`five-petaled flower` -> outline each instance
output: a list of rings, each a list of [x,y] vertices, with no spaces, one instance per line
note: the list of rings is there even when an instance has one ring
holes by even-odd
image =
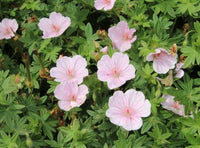
[[[59,99],[58,103],[59,107],[63,110],[68,111],[73,108],[76,107],[78,107],[84,103],[86,99],[86,95],[89,93],[86,85],[81,85],[79,86],[75,83],[67,83],[63,84],[59,84],[56,88],[54,92],[55,93],[55,97]]]
[[[151,105],[149,101],[145,99],[145,97],[143,93],[139,91],[133,90],[135,89],[130,89],[124,93],[121,91],[116,91],[109,99],[109,108],[106,112],[106,116],[110,118],[110,121],[114,124],[121,126],[127,130],[129,131],[132,130],[136,130],[140,128],[142,126],[143,122],[141,117],[146,117],[150,115],[151,111]]]
[[[48,18],[44,18],[40,19],[40,21],[38,25],[39,27],[43,32],[43,37],[44,39],[49,38],[57,37],[59,36],[70,26],[71,22],[71,21],[69,17],[65,17],[60,13],[52,12],[50,15],[49,20]]]
[[[176,63],[177,63],[177,54],[173,55],[164,49],[163,48],[159,48],[155,50],[155,53],[151,53],[146,57],[147,61],[153,61],[153,67],[154,71],[160,74],[165,74],[170,70],[168,69],[172,69],[174,68]]]
[[[181,116],[185,116],[185,109],[184,105],[182,105],[178,102],[180,101],[175,101],[174,98],[174,96],[168,95],[163,95],[162,97],[166,99],[165,101],[161,103],[162,107],[175,113],[176,114],[180,115]]]
[[[18,24],[16,20],[14,19],[9,19],[5,18],[1,21],[0,26],[0,39],[10,39],[10,38],[15,36],[15,34],[13,34],[17,31],[18,27]]]
[[[104,10],[106,11],[112,9],[114,5],[116,0],[95,0],[95,4],[94,5],[97,10],[105,9]]]
[[[114,27],[109,28],[108,32],[108,36],[109,36],[113,43],[113,47],[117,49],[122,52],[123,52],[131,48],[131,43],[133,43],[137,38],[137,36],[136,36],[133,37],[133,33],[134,34],[136,30],[134,28],[130,29],[129,28],[128,24],[126,23],[128,22],[122,21],[118,23],[117,26],[112,26]]]
[[[98,60],[97,67],[98,68],[97,75],[99,80],[107,82],[109,88],[112,89],[119,87],[124,84],[125,84],[126,81],[131,79],[135,77],[135,69],[133,65],[129,64],[129,58],[127,54],[119,53],[121,52],[117,52],[113,54],[112,58],[111,58],[107,55],[102,56],[101,60],[99,62]]]
[[[56,63],[56,67],[53,67],[50,71],[50,75],[51,77],[55,77],[55,81],[63,83],[67,83],[72,82],[79,84],[83,82],[83,78],[87,76],[88,74],[88,70],[86,69],[87,63],[87,62],[82,56],[78,55],[75,56],[71,58],[71,57],[64,56],[58,59]]]

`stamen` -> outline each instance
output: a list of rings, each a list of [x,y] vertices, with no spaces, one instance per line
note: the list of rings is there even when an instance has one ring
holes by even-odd
[[[128,115],[130,113],[129,109],[127,109],[126,112]]]
[[[71,101],[76,101],[76,99],[74,95],[71,96]]]
[[[71,70],[67,70],[67,75],[70,77],[68,78],[73,78],[74,76]]]
[[[174,108],[178,108],[179,104],[177,101],[175,101],[174,106]]]
[[[53,25],[52,26],[53,30],[56,32],[58,32],[60,30],[57,26]]]
[[[6,28],[6,33],[5,31],[4,35],[9,35],[11,32],[9,28]]]
[[[113,74],[114,77],[119,77],[120,74],[119,73],[116,69],[114,69]]]
[[[104,0],[104,3],[105,1],[108,5],[109,4],[112,2],[110,0]]]

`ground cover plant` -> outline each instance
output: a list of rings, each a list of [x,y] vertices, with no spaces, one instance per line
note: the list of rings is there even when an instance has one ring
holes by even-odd
[[[1,0],[0,5],[0,114],[0,147],[5,148],[37,148],[41,147],[70,148],[158,148],[196,148],[200,147],[200,35],[200,0],[194,0]]]

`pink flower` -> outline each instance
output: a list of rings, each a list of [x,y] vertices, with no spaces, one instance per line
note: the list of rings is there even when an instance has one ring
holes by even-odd
[[[87,62],[82,56],[78,55],[75,56],[71,58],[66,56],[62,56],[64,57],[58,59],[56,63],[56,67],[53,67],[50,71],[50,75],[51,77],[55,77],[55,81],[63,83],[70,82],[78,83],[79,84],[83,82],[83,78],[87,76],[88,74],[88,70],[86,69],[87,63]]]
[[[97,10],[105,9],[104,10],[106,11],[112,9],[114,5],[116,0],[95,0],[95,4],[94,5]]]
[[[108,52],[108,46],[106,46],[100,50],[100,52],[105,53],[107,54]]]
[[[43,37],[44,39],[49,38],[57,37],[59,36],[70,26],[71,22],[69,17],[65,17],[60,13],[52,12],[50,15],[49,20],[48,18],[44,18],[40,19],[40,21],[38,25],[41,31],[42,30],[43,32]]]
[[[176,114],[177,114],[181,116],[185,116],[185,114],[184,107],[185,109],[184,105],[179,104],[179,101],[175,101],[174,98],[174,96],[168,95],[163,95],[162,97],[166,99],[165,101],[161,103],[162,107],[175,113]]]
[[[68,111],[73,108],[76,107],[78,107],[84,103],[86,99],[86,95],[89,93],[86,85],[82,85],[78,86],[77,84],[73,83],[64,83],[66,84],[61,84],[57,86],[54,92],[55,93],[55,97],[59,99],[58,103],[59,107],[63,110]]]
[[[154,71],[160,74],[164,74],[168,72],[170,68],[171,69],[173,69],[174,68],[177,61],[177,55],[173,55],[168,52],[164,49],[163,48],[159,48],[155,50],[157,52],[153,53],[151,53],[146,57],[147,61],[153,61],[153,67]]]
[[[121,126],[127,130],[129,131],[132,130],[136,130],[140,128],[142,126],[143,122],[141,117],[146,117],[150,115],[151,111],[151,105],[149,101],[144,99],[146,98],[145,97],[143,93],[139,91],[133,90],[135,89],[130,89],[124,93],[121,91],[116,91],[113,96],[112,95],[109,99],[109,108],[106,112],[106,116],[110,118],[110,121],[114,124]]]
[[[10,39],[10,38],[15,36],[14,32],[15,33],[16,32],[18,28],[18,24],[16,20],[14,19],[10,19],[4,18],[0,24],[0,39]]]
[[[129,64],[129,59],[128,55],[122,53],[118,53],[118,52],[113,54],[112,58],[111,58],[107,55],[102,56],[101,60],[99,62],[98,60],[97,67],[98,68],[97,75],[99,80],[107,82],[109,88],[112,89],[119,87],[124,84],[125,84],[126,81],[131,79],[135,77],[135,70],[134,66]]]
[[[108,32],[108,36],[109,36],[113,43],[113,46],[117,49],[118,49],[122,52],[123,52],[131,48],[131,43],[133,43],[136,39],[138,37],[134,36],[133,38],[133,34],[134,34],[136,30],[133,28],[134,29],[129,29],[129,27],[127,23],[128,22],[122,21],[118,23],[117,26],[116,26],[109,28]]]
[[[182,78],[184,76],[184,72],[181,68],[183,67],[184,63],[180,62],[181,63],[177,63],[176,66],[175,73],[177,74],[173,77],[178,78]]]

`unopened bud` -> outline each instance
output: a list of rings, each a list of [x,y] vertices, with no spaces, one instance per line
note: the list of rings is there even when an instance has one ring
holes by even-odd
[[[58,56],[60,57],[58,58],[61,58],[65,55],[62,54]]]
[[[183,43],[183,46],[187,46],[187,39],[185,39]]]
[[[32,144],[32,140],[28,137],[30,136],[27,136],[26,141],[26,145],[30,148],[32,148],[33,142]]]

